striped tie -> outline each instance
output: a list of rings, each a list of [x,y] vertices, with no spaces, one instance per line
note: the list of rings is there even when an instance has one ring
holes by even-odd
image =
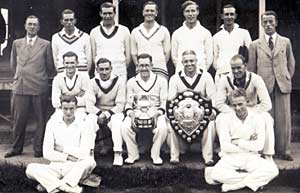
[[[269,47],[272,51],[274,47],[273,39],[272,36],[270,36],[268,44],[269,44]]]

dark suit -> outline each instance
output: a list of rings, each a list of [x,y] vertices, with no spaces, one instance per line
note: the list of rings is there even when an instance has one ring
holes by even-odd
[[[264,35],[250,44],[249,50],[249,54],[248,69],[256,73],[262,77],[266,85],[272,101],[272,108],[271,113],[274,119],[275,123],[274,125],[275,129],[275,148],[276,154],[290,154],[291,126],[290,99],[290,94],[292,89],[292,85],[291,80],[294,73],[295,67],[295,62],[292,50],[292,47],[289,39],[281,36],[277,34],[276,39],[275,45],[273,50],[270,49]]]
[[[11,106],[11,110],[13,118],[13,130],[14,134],[13,151],[21,153],[23,149],[25,131],[29,114],[33,114],[35,119],[37,120],[37,126],[34,141],[34,152],[42,152],[42,146],[46,122],[46,115],[48,95],[48,74],[51,73],[54,67],[52,58],[50,42],[40,38],[38,36],[34,43],[31,47],[27,45],[26,38],[15,40],[12,47],[10,64],[15,73],[12,93]]]

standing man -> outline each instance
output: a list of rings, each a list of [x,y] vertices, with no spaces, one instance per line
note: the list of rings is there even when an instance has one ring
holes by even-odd
[[[292,161],[290,142],[291,144],[291,123],[290,100],[290,94],[292,90],[292,82],[291,80],[295,70],[295,63],[291,43],[289,39],[281,36],[276,33],[277,21],[277,14],[272,11],[267,11],[261,15],[261,19],[265,34],[261,37],[250,44],[249,51],[248,69],[251,71],[256,73],[262,77],[266,85],[272,101],[272,109],[271,114],[274,118],[275,138],[275,153],[278,158],[285,160]]]
[[[11,67],[15,73],[12,94],[11,105],[13,120],[13,146],[11,150],[5,154],[6,158],[22,154],[26,128],[29,115],[30,107],[32,107],[37,123],[33,146],[34,150],[34,157],[42,157],[42,147],[46,121],[46,117],[48,94],[48,74],[51,74],[53,69],[53,65],[50,42],[39,37],[37,34],[40,28],[39,19],[35,16],[32,15],[27,17],[25,24],[26,36],[25,38],[14,40],[11,53],[11,62],[10,60]]]
[[[78,57],[79,64],[77,66],[78,71],[89,72],[92,63],[92,59],[90,39],[88,34],[80,30],[75,26],[76,22],[75,13],[69,9],[65,9],[61,15],[62,17],[60,21],[64,28],[59,32],[55,33],[52,37],[52,47],[53,57],[56,69],[58,73],[63,72],[64,67],[63,62],[63,55],[67,52],[72,51],[76,53]]]
[[[220,117],[225,113],[229,113],[233,111],[229,103],[229,95],[231,91],[240,88],[244,89],[246,93],[247,99],[247,104],[248,108],[255,112],[259,114],[263,117],[263,121],[266,131],[266,137],[262,154],[267,159],[271,159],[275,152],[274,148],[275,144],[274,137],[274,122],[272,116],[267,112],[271,110],[272,106],[271,100],[264,82],[262,78],[258,75],[252,72],[247,71],[247,65],[244,57],[240,55],[234,55],[230,61],[231,68],[232,70],[232,74],[222,77],[217,87],[216,108],[221,112]]]
[[[168,79],[167,63],[170,57],[170,49],[171,51],[170,42],[170,36],[169,32],[167,28],[163,26],[158,24],[155,20],[158,14],[158,6],[155,2],[151,1],[147,1],[143,6],[143,10],[144,22],[137,27],[132,30],[131,37],[131,53],[134,64],[137,66],[138,62],[136,57],[142,53],[149,53],[153,58],[153,65],[152,72],[162,76]]]
[[[235,6],[228,4],[223,7],[221,17],[224,23],[221,27],[221,31],[217,32],[213,37],[213,47],[214,55],[213,66],[216,70],[215,81],[217,85],[220,78],[225,75],[231,73],[230,59],[235,55],[239,53],[239,48],[244,47],[248,48],[252,40],[249,33],[246,29],[239,28],[239,25],[235,23],[237,16]]]
[[[182,53],[182,63],[185,68],[181,71],[173,75],[170,80],[169,85],[168,100],[172,100],[180,93],[190,90],[194,92],[198,93],[203,97],[207,99],[212,101],[213,106],[214,106],[216,91],[212,76],[206,71],[198,68],[197,63],[197,58],[196,53],[192,50],[187,50]],[[213,156],[213,144],[215,135],[214,120],[216,115],[216,111],[212,110],[213,112],[210,118],[210,122],[207,128],[204,132],[201,140],[202,148],[202,155],[204,159],[206,165],[214,165]],[[184,147],[186,147],[185,142],[179,138],[173,129],[169,123],[169,132],[170,136],[168,142],[169,140],[170,151],[171,155],[170,164],[178,164],[179,160],[180,152],[184,151]]]
[[[267,184],[278,175],[279,171],[274,162],[270,162],[262,158],[259,153],[263,148],[265,140],[265,130],[262,117],[258,114],[250,110],[247,106],[247,99],[246,92],[241,88],[231,91],[229,97],[230,104],[233,109],[233,111],[224,115],[221,119],[218,116],[216,123],[218,130],[220,131],[219,136],[221,151],[219,154],[221,158],[214,167],[209,167],[205,169],[205,178],[208,184],[215,184],[222,183],[222,192],[233,191],[247,187],[254,191]]]
[[[69,51],[63,55],[64,72],[58,74],[54,77],[52,85],[52,104],[55,109],[55,114],[62,113],[60,98],[63,95],[74,95],[78,102],[76,112],[76,116],[79,118],[84,118],[86,115],[86,106],[85,97],[86,91],[88,87],[90,79],[87,73],[78,73],[78,70],[76,68],[78,64],[78,57],[76,53]]]
[[[153,65],[152,62],[152,57],[148,54],[142,54],[138,56],[138,63],[137,67],[140,73],[128,80],[127,85],[127,98],[125,110],[127,116],[123,122],[122,127],[122,135],[127,147],[128,157],[124,162],[128,164],[132,164],[139,159],[139,154],[138,145],[136,139],[136,134],[143,129],[150,129],[153,133],[151,153],[153,164],[157,165],[161,165],[163,161],[160,156],[160,150],[162,145],[166,139],[167,133],[166,120],[164,116],[167,96],[167,86],[168,88],[167,80],[155,74],[151,70]],[[140,124],[139,122],[144,122]]]
[[[81,193],[83,188],[78,185],[80,180],[88,176],[96,166],[96,163],[93,156],[94,141],[91,141],[90,135],[93,130],[90,119],[85,122],[81,119],[78,119],[75,115],[77,100],[75,96],[63,95],[60,101],[62,108],[63,114],[56,117],[53,117],[48,121],[43,145],[44,155],[45,158],[50,161],[50,164],[44,164],[32,163],[27,166],[26,170],[26,174],[28,178],[35,180],[39,183],[36,189],[40,192],[57,192],[61,191],[75,193]]]
[[[130,34],[129,29],[125,26],[115,23],[116,8],[113,4],[109,2],[105,2],[100,6],[100,10],[99,14],[103,20],[100,23],[100,25],[92,29],[90,33],[93,59],[95,63],[101,58],[106,58],[111,61],[113,73],[118,76],[123,80],[124,86],[127,80],[127,68],[130,62]]]
[[[123,113],[125,102],[126,88],[122,79],[112,73],[112,66],[111,61],[105,58],[100,58],[96,64],[96,71],[98,72],[94,78],[90,80],[90,83],[86,95],[86,100],[87,112],[90,112],[89,116],[93,117],[98,124],[96,127],[95,135],[99,128],[103,134],[104,133],[103,129],[109,128],[111,131],[113,144],[114,156],[113,166],[119,166],[123,165],[122,150],[122,146],[123,142],[121,134],[121,125],[124,117]],[[96,136],[90,140],[94,140]]]
[[[182,7],[183,13],[185,20],[182,26],[173,33],[172,38],[172,50],[171,52],[172,56],[172,60],[175,66],[177,72],[183,69],[182,62],[181,64],[182,58],[182,53],[187,50],[192,50],[196,53],[197,57],[197,65],[198,69],[202,69],[206,71],[210,68],[213,60],[213,49],[212,36],[209,30],[202,26],[197,18],[199,14],[199,6],[193,1],[188,0],[183,3],[181,7]]]

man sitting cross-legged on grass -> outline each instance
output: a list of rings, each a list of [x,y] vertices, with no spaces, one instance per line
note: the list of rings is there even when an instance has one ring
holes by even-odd
[[[217,118],[216,123],[218,131],[221,149],[220,155],[221,159],[214,167],[207,167],[205,170],[205,178],[208,184],[213,184],[222,183],[222,192],[224,192],[241,189],[245,187],[248,187],[254,191],[267,184],[278,175],[278,169],[275,163],[262,158],[259,152],[263,149],[265,140],[265,130],[261,114],[251,111],[251,109],[247,107],[246,93],[244,89],[239,88],[230,92],[229,99],[230,103],[234,111]]]
[[[63,113],[63,117],[52,117],[47,123],[43,147],[44,157],[50,161],[50,164],[44,164],[32,163],[27,166],[26,173],[27,177],[35,180],[40,183],[37,187],[38,191],[57,192],[62,191],[66,192],[77,193],[82,192],[82,187],[78,186],[79,181],[87,176],[95,168],[96,163],[93,157],[93,143],[90,139],[90,134],[93,129],[90,129],[88,117],[85,122],[75,117],[75,113],[77,104],[77,100],[75,96],[63,95],[61,97],[61,105]]]

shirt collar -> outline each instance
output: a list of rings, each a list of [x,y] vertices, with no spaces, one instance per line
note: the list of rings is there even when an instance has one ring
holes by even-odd
[[[156,74],[154,74],[151,70],[150,73],[150,77],[148,81],[146,82],[153,82],[156,76]],[[138,82],[142,82],[140,81],[145,82],[143,79],[142,81],[142,77],[141,79],[140,72],[136,77],[136,79]]]
[[[26,41],[28,45],[29,43],[29,39],[32,39],[32,44],[34,44],[38,36],[36,34],[36,36],[29,38],[31,37],[26,36]]]
[[[151,34],[152,33],[160,27],[158,23],[155,21],[154,20],[154,24],[153,27],[149,30],[151,31],[147,31],[145,27],[144,28],[144,23],[142,23],[139,25],[139,29],[144,33],[148,34],[149,32]]]
[[[62,30],[60,32],[61,35],[64,36],[74,36],[79,37],[80,36],[80,32],[79,34],[80,30],[75,26],[74,25],[75,30],[74,30],[73,34],[69,35],[66,33],[64,28],[62,28]]]
[[[183,22],[183,26],[188,29],[194,29],[202,26],[199,20],[197,20],[196,25],[192,28],[188,28],[186,24],[186,21]]]
[[[82,120],[83,119],[76,118],[76,114],[75,116],[75,120],[68,126],[73,125],[80,125],[80,124]],[[63,115],[59,117],[56,119],[56,121],[58,124],[62,124],[66,125],[66,124],[63,119]]]
[[[186,78],[193,78],[197,77],[200,73],[200,70],[197,69],[197,70],[193,77],[190,77],[186,75],[184,70],[182,70],[182,72],[180,76]]]
[[[246,71],[246,82],[249,81],[250,75],[250,73],[247,69]],[[229,78],[233,81],[235,79],[233,74],[231,71],[230,74],[226,75],[230,77]]]
[[[111,29],[113,29],[117,26],[119,25],[115,23],[113,24]],[[102,27],[102,28],[106,29],[103,24],[103,21],[101,21],[100,24]]]
[[[76,67],[75,73],[71,80],[74,80],[76,76],[77,74],[78,76],[78,71]],[[65,70],[64,71],[63,76],[67,78],[69,80],[70,80],[67,76]]]
[[[277,35],[276,31],[272,36],[273,42],[275,46],[276,39],[277,37]],[[270,36],[266,34],[264,34],[264,36],[266,40],[266,42],[270,42],[269,41]]]
[[[115,78],[116,78],[116,75],[112,73],[109,79],[105,81],[101,79],[98,73],[96,73],[95,78],[99,80],[101,82],[105,82],[110,81]]]
[[[234,25],[233,29],[235,29],[239,28],[239,25],[236,23],[234,23]],[[220,27],[221,29],[225,30],[224,25],[223,23]]]

